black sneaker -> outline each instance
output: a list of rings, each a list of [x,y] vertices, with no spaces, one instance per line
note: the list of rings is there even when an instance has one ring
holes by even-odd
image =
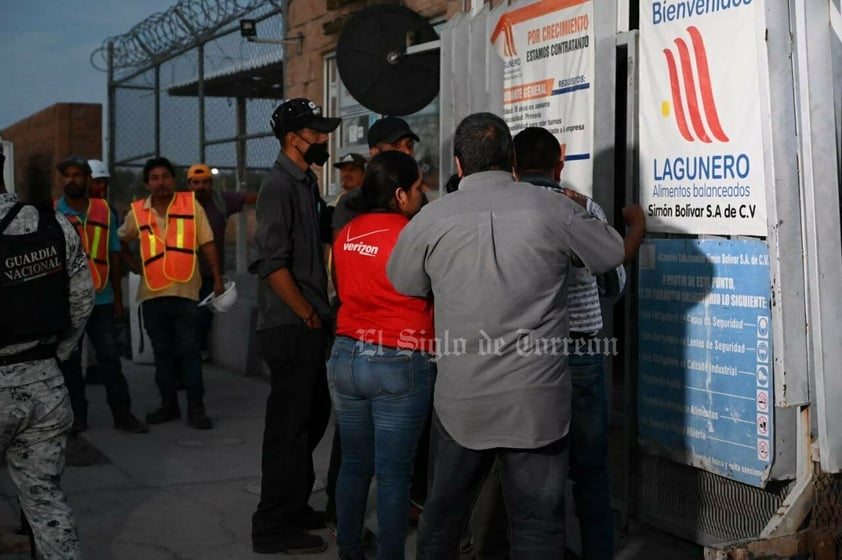
[[[78,415],[74,417],[74,419],[71,428],[71,435],[76,435],[85,431],[88,429],[88,425],[87,420],[84,416]]]
[[[206,414],[202,407],[195,407],[188,410],[187,424],[194,429],[202,430],[213,429],[213,422]]]
[[[180,411],[178,405],[167,404],[161,406],[155,410],[146,414],[146,422],[149,424],[159,424],[179,419],[180,417]]]
[[[277,537],[263,538],[252,538],[253,548],[253,552],[260,554],[270,554],[281,553],[292,555],[313,554],[322,552],[327,549],[328,545],[321,537],[302,532],[293,530],[286,531]]]
[[[113,412],[114,420],[114,426],[117,430],[129,433],[147,433],[149,430],[148,425],[137,418],[128,410],[118,410]]]
[[[303,530],[317,530],[325,528],[326,522],[325,511],[315,510],[309,507],[295,514],[293,521],[296,527]]]

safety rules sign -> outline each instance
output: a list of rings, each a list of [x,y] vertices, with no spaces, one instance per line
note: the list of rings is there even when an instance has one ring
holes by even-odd
[[[592,194],[594,97],[593,92],[595,45],[593,23],[593,2],[589,0],[541,0],[536,2],[522,3],[503,14],[492,33],[491,41],[504,62],[504,118],[514,134],[527,127],[538,126],[546,128],[556,136],[561,144],[565,162],[564,183],[586,194]]]
[[[759,69],[766,64],[762,0],[693,0],[679,1],[645,0],[640,3],[640,146],[641,202],[647,215],[647,230],[678,233],[766,236],[766,177],[762,131],[764,127],[761,96],[768,95],[768,86],[762,83]]]

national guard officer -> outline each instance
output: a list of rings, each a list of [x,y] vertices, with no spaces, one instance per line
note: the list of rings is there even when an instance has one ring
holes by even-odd
[[[67,560],[81,557],[78,538],[72,513],[59,483],[64,468],[66,444],[73,417],[70,401],[56,359],[67,359],[78,343],[94,304],[94,290],[87,260],[76,231],[66,219],[54,212],[48,197],[39,204],[21,204],[0,185],[0,362],[0,448],[5,456],[9,474],[17,488],[19,502],[32,529],[38,558]]]

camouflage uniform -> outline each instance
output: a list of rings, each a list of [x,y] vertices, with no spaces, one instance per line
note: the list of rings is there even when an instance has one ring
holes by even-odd
[[[33,530],[38,558],[67,560],[81,558],[76,527],[66,497],[59,484],[64,465],[67,439],[73,416],[63,378],[55,359],[45,359],[0,366],[0,450],[5,454],[9,473],[16,486],[21,506]],[[72,330],[67,337],[58,341],[56,353],[59,359],[67,359],[77,344],[93,307],[95,295],[86,257],[79,237],[70,223],[60,214],[58,219],[66,238],[66,266],[69,279],[70,309]],[[36,231],[38,226],[38,211],[28,206],[22,209],[6,230],[6,235],[17,235]],[[20,353],[42,343],[56,342],[53,338],[0,347],[0,357]],[[0,194],[0,221],[17,201],[14,194]]]

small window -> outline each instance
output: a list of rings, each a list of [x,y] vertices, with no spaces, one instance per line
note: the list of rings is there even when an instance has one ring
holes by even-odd
[[[356,152],[368,158],[367,134],[370,125],[383,116],[368,109],[358,102],[343,85],[337,69],[335,53],[325,57],[325,106],[329,108],[329,116],[339,116],[342,121],[340,126],[330,139],[331,164],[339,158],[350,152]],[[428,196],[432,198],[438,197],[439,183],[439,98],[437,97],[421,111],[402,117],[422,140],[417,143],[415,156],[421,168],[425,184],[431,192]],[[326,165],[324,192],[327,200],[330,204],[340,192],[339,177],[332,165]]]

